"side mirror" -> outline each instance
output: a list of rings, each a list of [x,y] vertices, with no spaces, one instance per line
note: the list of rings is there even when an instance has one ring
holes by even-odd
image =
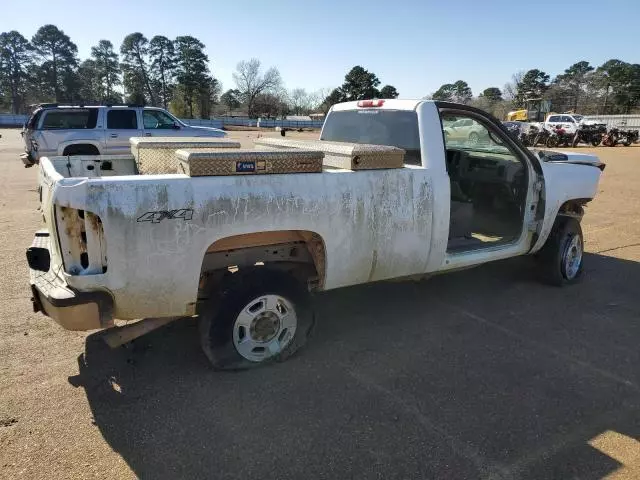
[[[172,129],[177,130],[181,129],[180,128],[180,126],[176,123],[174,121],[172,128]]]

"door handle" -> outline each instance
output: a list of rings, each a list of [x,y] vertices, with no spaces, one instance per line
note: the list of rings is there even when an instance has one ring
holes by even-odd
[[[118,136],[119,135],[115,133],[111,133],[110,136],[112,138],[117,138]]]

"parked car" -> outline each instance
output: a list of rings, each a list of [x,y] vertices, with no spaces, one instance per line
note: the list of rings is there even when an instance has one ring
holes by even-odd
[[[455,141],[460,141],[473,143],[477,143],[485,138],[482,137],[484,131],[473,120],[464,118],[462,119],[446,123],[444,127],[444,133],[448,140]]]
[[[129,138],[134,137],[168,136],[193,137],[225,137],[225,132],[219,129],[186,125],[164,109],[131,105],[88,106],[72,105],[44,104],[35,109],[25,125],[22,133],[26,152],[21,156],[26,167],[36,164],[42,156],[69,155],[101,155],[126,154],[130,152]]]
[[[303,151],[289,143],[270,154],[280,166],[308,164],[308,155],[323,151],[325,162],[334,166],[314,173],[270,173],[273,164],[248,161],[256,151],[236,150],[231,171],[218,162],[207,166],[205,153],[178,152],[180,158],[196,157],[199,167],[224,173],[190,176],[186,174],[140,174],[133,157],[41,157],[40,180],[45,229],[39,231],[27,253],[34,307],[70,330],[117,328],[118,343],[178,318],[197,315],[201,323],[199,334],[203,349],[215,369],[238,369],[287,358],[304,344],[315,322],[310,293],[372,282],[404,278],[421,278],[437,272],[454,271],[510,257],[535,254],[543,279],[555,285],[569,284],[580,278],[584,257],[584,242],[580,225],[584,206],[595,197],[603,165],[594,155],[529,150],[511,138],[499,122],[481,110],[466,105],[424,100],[368,100],[334,105],[326,118],[319,141],[309,142]],[[454,123],[488,141],[453,141],[442,133],[447,123]],[[347,156],[347,167],[337,168],[333,155]],[[141,320],[124,327],[114,327],[114,319]],[[385,151],[401,161],[389,169]]]

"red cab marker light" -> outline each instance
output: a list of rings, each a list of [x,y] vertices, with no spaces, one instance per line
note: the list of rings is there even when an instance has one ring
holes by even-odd
[[[359,100],[357,104],[358,107],[362,107],[366,108],[371,107],[382,107],[384,103],[384,100]]]

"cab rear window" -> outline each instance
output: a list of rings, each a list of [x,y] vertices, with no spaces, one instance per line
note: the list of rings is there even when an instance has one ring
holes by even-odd
[[[359,110],[334,111],[329,114],[323,128],[321,140],[354,143],[394,146],[406,150],[405,163],[419,165],[421,161],[420,156],[420,141],[417,115],[415,111],[372,109],[363,109]]]
[[[53,110],[45,112],[41,129],[92,129],[96,127],[98,109],[75,109],[73,110]]]

